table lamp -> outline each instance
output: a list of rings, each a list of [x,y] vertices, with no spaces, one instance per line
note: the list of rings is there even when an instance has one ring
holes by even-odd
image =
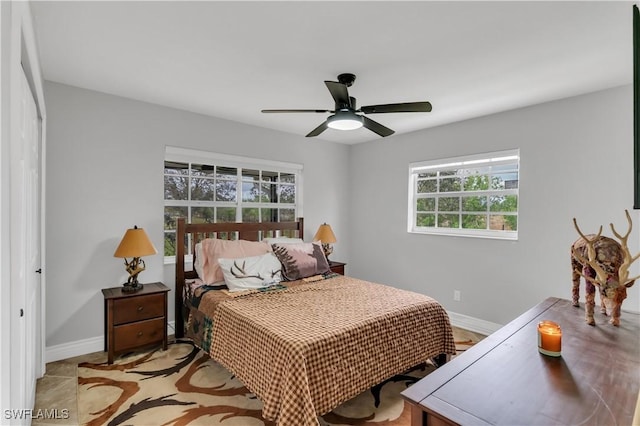
[[[332,230],[331,226],[326,223],[322,223],[318,229],[313,239],[315,241],[321,241],[322,245],[325,255],[327,259],[332,252],[333,248],[331,244],[336,242],[337,240]]]
[[[125,268],[130,275],[127,282],[123,286],[122,291],[128,293],[135,292],[140,290],[144,287],[138,281],[138,277],[139,273],[145,270],[145,264],[141,257],[156,254],[157,252],[143,228],[135,227],[127,230],[115,252],[114,257],[124,258]],[[131,258],[131,261],[127,261],[127,258]]]

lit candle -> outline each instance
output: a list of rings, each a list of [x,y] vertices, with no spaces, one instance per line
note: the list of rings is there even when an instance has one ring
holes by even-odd
[[[545,320],[538,323],[538,348],[540,353],[550,356],[559,357],[561,354],[561,342],[562,332],[560,326],[554,322]]]

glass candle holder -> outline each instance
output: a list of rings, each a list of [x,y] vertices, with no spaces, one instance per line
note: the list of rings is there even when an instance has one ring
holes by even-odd
[[[538,323],[538,349],[540,353],[549,356],[557,357],[561,356],[561,345],[562,331],[559,325],[553,321],[543,320]]]

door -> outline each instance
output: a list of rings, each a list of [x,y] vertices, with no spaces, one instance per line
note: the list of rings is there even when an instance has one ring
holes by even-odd
[[[40,141],[38,112],[26,76],[21,72],[20,84],[19,133],[12,141],[11,152],[11,201],[12,221],[11,238],[12,263],[11,283],[12,305],[12,330],[11,369],[12,409],[29,409],[34,407],[36,378],[39,368],[37,364],[42,355],[39,342],[41,325],[40,246],[41,231],[40,222]]]
[[[26,329],[26,398],[30,408],[34,406],[37,375],[39,368],[37,364],[41,358],[41,346],[39,342],[39,334],[42,314],[40,300],[41,288],[40,281],[40,254],[41,240],[40,224],[41,217],[40,200],[41,196],[40,187],[40,151],[39,118],[34,98],[23,73],[23,97],[25,104],[24,137],[23,137],[25,157],[25,187],[26,209],[25,213],[26,227],[26,295],[25,311]]]

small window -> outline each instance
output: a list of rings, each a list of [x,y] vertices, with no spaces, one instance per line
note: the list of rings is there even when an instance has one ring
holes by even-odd
[[[519,150],[504,151],[413,163],[409,164],[409,205],[408,232],[417,233],[464,236],[517,240],[518,234],[519,174]]]

